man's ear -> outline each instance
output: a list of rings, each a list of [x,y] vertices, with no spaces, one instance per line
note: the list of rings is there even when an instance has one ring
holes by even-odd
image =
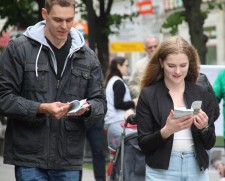
[[[45,21],[47,19],[46,15],[47,17],[47,10],[44,8],[42,8],[42,16]]]

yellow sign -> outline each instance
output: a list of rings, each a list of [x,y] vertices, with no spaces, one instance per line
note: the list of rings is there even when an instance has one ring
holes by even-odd
[[[144,43],[142,42],[114,42],[110,43],[110,51],[111,53],[122,52],[142,52],[146,51],[144,49]]]

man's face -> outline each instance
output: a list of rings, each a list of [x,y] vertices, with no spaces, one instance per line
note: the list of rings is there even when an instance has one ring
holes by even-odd
[[[59,42],[64,42],[67,38],[69,32],[71,28],[74,21],[75,11],[73,6],[66,7],[62,7],[58,5],[54,5],[49,13],[44,7],[42,10],[42,15],[45,20],[46,20],[45,35],[52,43],[56,42],[61,43]]]
[[[155,38],[148,38],[145,43],[145,50],[149,57],[151,57],[152,53],[154,52],[158,45],[158,40]]]

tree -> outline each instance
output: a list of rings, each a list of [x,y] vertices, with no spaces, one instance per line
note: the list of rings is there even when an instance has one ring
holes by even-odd
[[[11,26],[13,26],[17,28],[18,29],[24,29],[28,26],[33,24],[39,20],[42,19],[40,10],[39,9],[44,6],[44,1],[36,0],[37,1],[23,0],[1,0],[0,3],[0,18],[2,19],[6,18],[6,21],[1,31],[1,34],[3,31],[7,31],[7,29]],[[34,8],[37,7],[36,9]]]
[[[162,26],[162,28],[171,28],[171,34],[176,34],[178,30],[178,25],[185,21],[188,23],[190,38],[191,36],[191,42],[193,45],[197,50],[202,64],[206,64],[206,57],[207,49],[206,45],[207,37],[208,36],[204,35],[204,31],[203,27],[205,19],[206,19],[209,12],[216,7],[217,7],[222,10],[222,4],[220,3],[208,3],[208,8],[204,11],[201,10],[202,0],[182,0],[183,2],[184,10],[178,11],[170,15],[166,20]]]
[[[88,23],[89,31],[88,37],[89,43],[90,48],[96,52],[101,63],[103,72],[105,74],[108,67],[109,59],[109,35],[117,32],[112,30],[112,27],[116,27],[118,29],[121,24],[124,20],[129,18],[132,22],[132,18],[138,16],[138,12],[133,12],[130,14],[126,14],[122,15],[118,14],[110,14],[111,10],[114,0],[107,0],[109,1],[101,0],[96,1],[94,2],[98,2],[99,8],[98,7],[96,11],[93,3],[93,0],[81,0],[81,3],[78,3],[77,6],[82,14],[83,19],[86,19]],[[133,4],[133,0],[129,0],[129,1],[131,5]],[[97,11],[99,11],[98,16],[96,12]]]

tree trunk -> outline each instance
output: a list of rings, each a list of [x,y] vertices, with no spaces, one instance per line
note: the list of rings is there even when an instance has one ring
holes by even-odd
[[[39,9],[38,12],[38,21],[42,21],[43,20],[42,15],[42,10],[41,12],[42,8],[46,7],[45,6],[45,1],[44,0],[42,1],[43,0],[39,1],[41,0],[36,0],[36,4],[37,3],[39,8],[37,9]]]
[[[97,25],[96,30],[96,40],[97,52],[96,52],[98,57],[101,64],[102,70],[104,75],[105,75],[108,68],[109,60],[109,40],[108,35],[104,30],[106,29],[107,25],[104,23],[108,21],[104,18],[98,18],[96,25]]]
[[[188,23],[189,29],[189,33],[191,38],[191,42],[193,45],[197,50],[200,58],[201,64],[206,64],[206,55],[207,49],[206,47],[205,36],[203,33],[203,26],[205,19],[201,11],[201,6],[202,0],[183,0],[183,3],[186,11],[185,12],[186,19]]]
[[[88,12],[87,17],[88,25],[89,29],[88,36],[89,47],[94,51],[96,50],[96,46],[95,43],[96,45],[95,36],[95,27],[96,15],[93,8],[93,2],[92,0],[88,0],[86,3],[87,11]]]

